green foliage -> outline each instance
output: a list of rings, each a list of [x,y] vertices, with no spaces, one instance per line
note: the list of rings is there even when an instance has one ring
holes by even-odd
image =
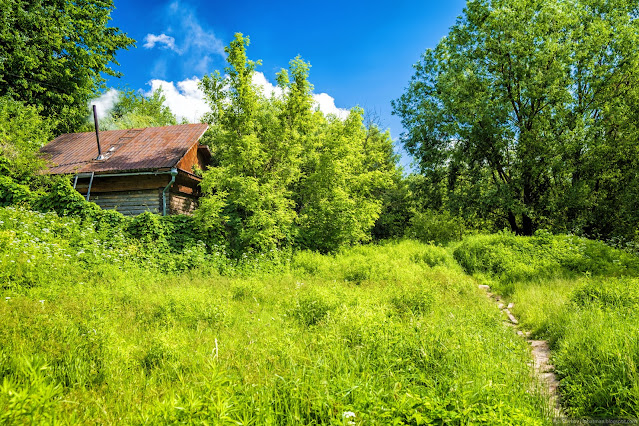
[[[439,246],[429,245],[420,250],[415,252],[411,258],[412,261],[416,263],[424,263],[431,267],[439,265],[450,265],[452,262],[449,260],[450,256],[446,249]]]
[[[165,97],[161,88],[159,88],[148,96],[143,95],[131,90],[122,92],[118,92],[118,99],[113,108],[108,113],[106,117],[100,120],[100,129],[105,130],[124,129],[167,126],[178,124],[175,116],[168,107],[164,105]],[[91,124],[87,125],[85,130],[89,131],[93,129],[93,121],[91,117]]]
[[[0,390],[0,422],[4,424],[13,424],[20,423],[27,419],[31,422],[45,423],[54,421],[55,417],[52,413],[58,402],[63,389],[61,385],[56,383],[48,377],[47,372],[51,368],[36,356],[15,361],[20,363],[13,377],[4,375]],[[8,357],[2,353],[2,358],[7,359]]]
[[[134,237],[147,244],[167,245],[164,228],[161,222],[160,216],[149,212],[145,212],[134,217],[129,226],[128,231]]]
[[[463,221],[459,218],[452,215],[447,211],[438,212],[430,210],[424,211],[414,211],[409,223],[409,227],[405,231],[408,237],[425,242],[432,242],[440,244],[445,244],[451,241],[461,240],[465,232],[465,227]]]
[[[382,188],[380,196],[382,207],[377,220],[371,232],[374,240],[379,240],[395,238],[399,238],[405,235],[406,229],[408,228],[411,215],[411,207],[415,198],[409,187],[408,179],[404,178],[398,169],[386,185]]]
[[[478,0],[469,2],[462,16],[436,48],[427,50],[415,67],[415,73],[405,94],[393,103],[394,113],[400,116],[407,131],[402,138],[405,147],[419,162],[434,208],[459,213],[469,222],[479,218],[495,229],[508,227],[515,233],[529,235],[544,227],[560,232],[577,232],[592,236],[618,236],[633,237],[637,220],[637,176],[636,113],[639,84],[636,71],[639,60],[635,3],[620,1],[533,1]]]
[[[580,307],[589,307],[593,305],[603,308],[617,309],[624,308],[632,308],[639,304],[639,293],[636,280],[626,279],[608,279],[604,280],[589,280],[584,284],[576,288],[570,297],[570,301]]]
[[[560,390],[569,408],[568,412],[575,417],[626,418],[635,419],[639,413],[638,405],[639,383],[637,372],[639,365],[639,318],[631,309],[605,310],[593,307],[585,310],[576,310],[567,315],[566,322],[563,326],[564,335],[558,344],[558,349],[555,357],[556,368],[561,380]],[[637,295],[637,280],[634,280],[633,291]]]
[[[131,46],[134,42],[117,28],[107,26],[113,6],[112,0],[98,1],[87,0],[50,2],[41,0],[26,2],[14,0],[3,0],[0,15],[0,37],[4,42],[0,47],[0,96],[9,96],[24,103],[38,108],[43,117],[50,117],[56,120],[56,130],[62,132],[77,129],[85,119],[87,102],[101,87],[105,79],[101,73],[114,76],[118,75],[109,65],[114,62],[117,50]]]
[[[513,310],[522,328],[530,330],[536,338],[545,338],[550,342],[553,365],[560,381],[559,391],[564,408],[570,417],[619,418],[636,418],[639,381],[637,374],[639,339],[639,318],[635,313],[639,300],[639,258],[599,242],[571,236],[555,235],[538,231],[534,237],[527,238],[505,233],[497,235],[467,237],[454,249],[454,255],[464,269],[515,304]]]
[[[202,86],[212,110],[205,119],[210,124],[210,131],[205,137],[214,154],[216,165],[205,172],[202,187],[206,195],[195,215],[200,229],[213,238],[228,239],[232,254],[267,252],[295,245],[326,252],[371,239],[371,230],[380,214],[383,200],[393,184],[399,185],[400,180],[389,132],[383,133],[375,127],[364,128],[361,109],[353,109],[348,118],[326,117],[313,107],[312,86],[308,81],[310,65],[298,57],[291,61],[288,69],[278,73],[278,83],[283,95],[266,97],[252,84],[254,69],[260,63],[248,60],[246,53],[249,39],[238,34],[226,49],[229,64],[223,77],[217,72],[203,78]]]
[[[14,205],[24,205],[28,204],[32,201],[34,196],[28,186],[17,183],[9,177],[4,175],[0,175],[0,207],[4,207]]]
[[[415,288],[413,289],[407,289],[394,296],[390,299],[391,305],[397,310],[399,314],[423,315],[429,312],[434,302],[433,297],[430,293],[421,288]]]
[[[52,121],[42,118],[39,114],[42,110],[35,106],[27,106],[6,96],[0,96],[0,174],[16,180],[20,183],[28,183],[33,180],[37,171],[43,167],[43,162],[37,155],[38,151],[49,139],[51,135]]]
[[[335,307],[335,305],[327,301],[319,295],[310,293],[300,296],[295,302],[294,306],[288,311],[288,315],[295,319],[301,324],[305,326],[311,326],[316,325],[326,318]]]
[[[487,236],[476,236],[467,238],[454,249],[454,257],[468,274],[488,273],[497,279],[502,291],[507,294],[513,290],[512,283],[519,281],[536,281],[555,278],[572,277],[584,274],[596,276],[632,276],[639,273],[639,258],[626,252],[609,247],[602,242],[571,236],[559,235],[555,236],[539,230],[535,236],[527,238],[505,233]]]
[[[71,186],[70,180],[66,177],[58,177],[52,180],[51,186],[46,193],[39,198],[35,203],[34,207],[38,210],[44,212],[54,211],[61,216],[74,216],[85,217],[99,215],[101,212],[100,208],[94,203],[87,202],[85,198]]]
[[[305,176],[299,184],[298,203],[300,209],[298,221],[299,229],[298,241],[302,247],[323,252],[334,251],[354,243],[370,241],[371,237],[370,232],[380,214],[382,203],[378,192],[386,183],[390,183],[390,177],[386,171],[377,167],[368,167],[365,161],[370,160],[365,150],[366,130],[362,123],[362,110],[355,107],[344,121],[336,118],[330,118],[326,121],[320,121],[322,133],[315,147],[316,151],[309,154],[303,168]]]
[[[36,287],[5,287],[0,294],[0,340],[0,373],[5,383],[0,394],[1,417],[10,423],[63,421],[85,423],[340,424],[407,424],[443,423],[550,424],[544,400],[531,379],[527,346],[501,324],[499,312],[457,267],[412,262],[431,250],[438,253],[444,249],[406,240],[400,243],[351,248],[330,257],[304,251],[295,255],[290,270],[224,278],[208,270],[178,274],[162,274],[135,254],[124,256],[136,262],[94,263],[73,267],[77,260],[56,263],[70,274],[58,280],[59,273],[45,275]],[[78,220],[1,208],[0,214],[26,223],[20,232],[29,231],[33,253],[53,250],[71,249],[83,234],[89,241],[97,238],[86,229],[77,232]],[[371,272],[359,286],[343,280],[356,260]],[[0,261],[6,253],[15,260],[24,246],[22,238],[16,245],[0,244]],[[17,236],[13,222],[0,230],[0,235]],[[25,372],[28,359],[38,372],[33,379]],[[320,265],[315,276],[306,275],[313,263]]]
[[[515,305],[515,313],[526,327],[536,335],[549,339],[556,372],[560,379],[560,393],[567,414],[572,417],[619,418],[637,418],[637,392],[639,388],[639,380],[637,374],[639,339],[639,318],[635,313],[639,297],[639,282],[636,271],[632,277],[615,278],[607,276],[571,278],[536,282],[515,282],[512,300]]]
[[[203,77],[202,86],[212,110],[207,119],[212,126],[211,134],[214,139],[210,144],[219,165],[204,173],[203,192],[209,196],[203,200],[201,211],[195,215],[205,232],[223,234],[229,241],[232,251],[238,256],[244,252],[266,252],[277,249],[290,240],[291,230],[295,214],[292,208],[287,186],[298,167],[294,154],[296,146],[281,138],[281,129],[271,124],[277,120],[276,113],[260,95],[252,82],[253,71],[258,63],[248,60],[245,50],[250,40],[237,33],[235,39],[226,49],[229,64],[224,78],[218,73]]]

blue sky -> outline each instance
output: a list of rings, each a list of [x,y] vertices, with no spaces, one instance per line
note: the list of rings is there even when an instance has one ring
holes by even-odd
[[[402,94],[413,73],[412,65],[417,62],[425,49],[433,47],[446,35],[465,6],[464,0],[432,1],[355,1],[291,2],[263,1],[223,2],[198,0],[142,1],[116,0],[111,25],[119,28],[137,41],[136,47],[117,53],[123,78],[108,80],[109,87],[148,91],[161,86],[167,95],[167,102],[177,115],[196,121],[204,105],[197,91],[197,80],[216,69],[222,72],[225,65],[223,49],[238,31],[250,37],[251,43],[247,52],[250,59],[263,61],[258,78],[263,85],[274,84],[276,73],[298,55],[311,64],[310,79],[322,109],[336,113],[358,105],[377,114],[384,128],[390,128],[393,139],[397,140],[402,130],[400,120],[391,114],[391,101]],[[406,164],[409,160],[404,156],[402,163]]]

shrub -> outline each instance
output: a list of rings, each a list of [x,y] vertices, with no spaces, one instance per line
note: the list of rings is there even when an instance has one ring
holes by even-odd
[[[608,308],[617,309],[625,307],[633,307],[639,304],[639,280],[635,279],[621,279],[610,278],[603,280],[590,280],[574,290],[570,298],[571,302],[580,307],[598,306],[604,308]]]
[[[29,205],[34,200],[34,195],[31,191],[28,186],[19,184],[9,177],[7,176],[0,175],[0,207],[23,204]]]
[[[70,181],[67,177],[57,177],[52,180],[51,188],[34,203],[34,207],[38,210],[44,212],[54,211],[60,216],[75,216],[83,218],[92,218],[101,214],[101,209],[94,203],[87,202],[85,198],[72,187]]]
[[[320,296],[313,293],[300,296],[295,302],[293,306],[289,311],[289,315],[299,322],[301,324],[305,326],[311,326],[316,325],[326,318],[328,315],[336,306],[328,302]]]
[[[520,281],[549,279],[586,273],[594,275],[623,276],[639,273],[639,258],[608,246],[603,243],[573,236],[558,235],[554,236],[542,230],[532,237],[521,237],[508,233],[468,237],[454,250],[453,256],[468,274],[479,272],[489,273],[504,283]]]
[[[424,211],[415,211],[409,222],[409,226],[406,232],[406,236],[428,243],[445,244],[451,241],[461,240],[465,231],[465,227],[461,219],[452,215],[447,211],[440,212],[428,209]]]
[[[167,245],[165,229],[159,216],[149,212],[144,212],[133,219],[128,228],[130,235],[138,239],[144,243],[157,245],[155,247],[161,247]]]

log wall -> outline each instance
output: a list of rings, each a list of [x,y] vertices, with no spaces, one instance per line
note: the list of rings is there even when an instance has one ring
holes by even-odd
[[[191,215],[196,208],[198,204],[196,198],[182,193],[170,192],[168,196],[169,197],[167,209],[167,214],[184,214]]]
[[[170,181],[171,176],[164,174],[162,175],[141,175],[106,177],[95,176],[92,184],[89,202],[94,202],[103,209],[114,209],[127,216],[133,216],[148,211],[159,214],[163,214],[162,192]],[[180,170],[175,182],[167,193],[167,214],[192,214],[198,204],[199,188],[196,184],[199,182]],[[82,195],[86,196],[89,182],[89,178],[80,178],[77,183],[76,188]]]
[[[111,210],[115,210],[127,216],[134,216],[148,211],[152,213],[162,214],[162,190],[156,189],[149,190],[125,191],[98,193],[94,194],[93,189],[91,192],[90,201],[95,203],[103,209]]]

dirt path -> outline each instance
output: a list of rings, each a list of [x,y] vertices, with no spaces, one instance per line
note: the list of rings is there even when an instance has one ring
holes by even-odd
[[[490,287],[486,285],[479,285],[479,288],[485,290],[488,297],[492,299],[505,314],[508,319],[505,324],[511,327],[530,344],[533,361],[534,372],[537,379],[542,386],[549,399],[549,407],[554,418],[558,418],[565,417],[560,403],[558,390],[559,382],[554,372],[554,367],[550,361],[550,352],[548,342],[544,340],[536,340],[530,339],[530,332],[524,331],[518,329],[519,320],[509,311],[515,306],[511,303],[506,306],[499,295],[492,293]]]

